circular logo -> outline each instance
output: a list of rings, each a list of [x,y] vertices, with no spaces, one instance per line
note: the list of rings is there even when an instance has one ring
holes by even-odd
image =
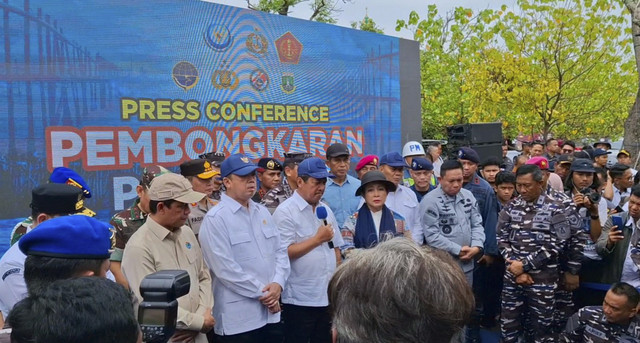
[[[208,46],[214,50],[219,51],[223,51],[231,45],[233,40],[229,30],[226,26],[217,24],[210,24],[204,34],[204,39]]]
[[[452,227],[448,225],[446,225],[442,227],[442,232],[445,234],[451,234],[452,230]]]
[[[263,91],[268,87],[269,83],[269,77],[264,71],[260,69],[256,69],[251,73],[250,77],[250,81],[253,88],[258,91]]]
[[[198,71],[194,65],[190,63],[185,61],[181,61],[174,65],[172,72],[172,78],[175,83],[180,87],[186,91],[194,87],[197,83],[199,79]]]

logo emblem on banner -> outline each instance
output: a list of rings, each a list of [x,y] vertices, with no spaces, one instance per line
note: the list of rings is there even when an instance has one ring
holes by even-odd
[[[263,91],[268,87],[269,83],[269,77],[264,71],[260,69],[256,69],[251,73],[250,78],[250,82],[253,88],[258,91]]]
[[[213,85],[216,89],[225,89],[234,90],[238,87],[239,79],[236,73],[228,69],[228,63],[226,69],[224,66],[226,61],[223,61],[222,69],[216,70],[213,75],[211,80]]]
[[[185,61],[181,61],[174,65],[172,72],[172,78],[174,82],[181,88],[186,91],[196,86],[199,79],[198,71],[194,65],[190,63]]]
[[[255,32],[249,34],[246,40],[246,46],[249,51],[256,56],[261,57],[266,54],[268,48],[268,44],[267,40],[265,36],[257,32],[257,28]]]
[[[204,34],[204,39],[208,46],[214,50],[219,51],[224,51],[232,44],[233,40],[229,30],[226,26],[217,24],[210,24]]]
[[[291,32],[287,32],[275,41],[276,47],[280,61],[284,63],[298,64],[299,62],[303,46],[300,42]]]
[[[291,73],[283,73],[282,78],[281,88],[284,93],[290,94],[294,92],[296,88],[295,84],[294,83],[294,75]]]

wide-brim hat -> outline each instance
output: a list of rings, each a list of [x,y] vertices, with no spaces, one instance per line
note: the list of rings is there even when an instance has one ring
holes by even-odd
[[[355,195],[358,196],[362,195],[367,184],[378,183],[383,184],[388,192],[394,192],[397,187],[393,182],[387,180],[383,173],[379,171],[370,171],[363,176],[361,180],[361,185],[356,191]]]

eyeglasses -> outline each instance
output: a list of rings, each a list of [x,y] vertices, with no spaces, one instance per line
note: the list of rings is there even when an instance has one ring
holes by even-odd
[[[574,152],[574,150],[570,149],[562,149],[562,152],[566,154],[570,154]]]

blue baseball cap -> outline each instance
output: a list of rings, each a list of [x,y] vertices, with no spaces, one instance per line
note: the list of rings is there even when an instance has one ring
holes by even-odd
[[[319,158],[315,157],[311,157],[304,160],[299,164],[298,169],[298,176],[309,176],[318,179],[327,178],[334,178],[336,175],[331,174],[327,171],[327,167],[323,160]]]
[[[481,162],[479,156],[475,150],[469,147],[463,147],[459,149],[458,154],[458,159],[463,160],[467,160],[477,164]]]
[[[412,170],[417,171],[421,170],[432,171],[434,168],[432,163],[428,160],[424,158],[420,157],[417,157],[412,160],[411,167]]]
[[[595,169],[591,160],[587,159],[577,158],[572,163],[570,167],[570,171],[575,172],[581,172],[594,173]]]
[[[391,152],[381,156],[380,161],[380,166],[384,165],[388,165],[392,167],[407,167],[407,166],[402,156],[397,152]]]
[[[221,176],[226,177],[233,174],[240,176],[244,176],[249,174],[255,171],[259,167],[252,162],[246,155],[242,154],[235,154],[230,156],[222,162],[221,167]]]
[[[593,154],[593,158],[600,156],[605,155],[611,154],[611,152],[600,148],[598,148],[594,150],[592,156]]]
[[[85,181],[81,176],[71,169],[64,167],[56,167],[50,176],[49,181],[53,183],[68,184],[77,187],[81,189],[85,198],[91,198],[92,194],[90,189]]]
[[[20,250],[26,255],[30,255],[72,259],[108,259],[115,244],[115,238],[114,233],[108,224],[93,218],[81,215],[58,217],[45,221],[34,229],[23,236],[18,242]]]

